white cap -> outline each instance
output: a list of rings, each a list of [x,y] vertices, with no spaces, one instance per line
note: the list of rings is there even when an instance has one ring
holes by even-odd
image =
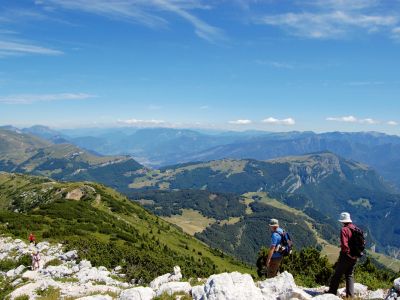
[[[352,223],[352,221],[350,217],[350,214],[347,212],[342,212],[340,215],[340,219],[338,221],[342,223]]]

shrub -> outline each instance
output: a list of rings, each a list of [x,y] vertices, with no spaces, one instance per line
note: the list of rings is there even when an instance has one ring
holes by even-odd
[[[55,259],[48,261],[44,266],[46,269],[49,266],[58,266],[62,264],[63,263],[60,259],[56,258]]]

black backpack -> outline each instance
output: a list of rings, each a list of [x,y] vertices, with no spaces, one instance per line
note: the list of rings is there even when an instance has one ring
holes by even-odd
[[[365,237],[363,232],[360,228],[356,227],[354,228],[350,228],[352,235],[349,241],[350,255],[354,257],[362,257],[364,254],[365,246],[366,242]]]
[[[291,254],[293,246],[293,243],[288,232],[283,231],[283,233],[276,232],[281,236],[281,241],[278,248],[277,252],[281,254],[283,256],[287,256]]]

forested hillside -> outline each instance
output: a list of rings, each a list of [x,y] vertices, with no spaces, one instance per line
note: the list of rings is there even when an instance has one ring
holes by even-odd
[[[175,265],[180,265],[186,276],[204,277],[219,271],[230,270],[240,270],[251,273],[249,269],[237,263],[232,259],[223,255],[220,251],[213,250],[186,234],[177,228],[153,215],[115,191],[99,184],[88,182],[61,183],[42,177],[4,173],[0,173],[0,232],[10,234],[16,237],[26,239],[30,232],[34,232],[39,241],[44,239],[65,244],[70,248],[78,249],[81,258],[87,258],[97,265],[103,265],[107,267],[123,266],[125,272],[131,278],[149,280],[158,275],[166,273]]]

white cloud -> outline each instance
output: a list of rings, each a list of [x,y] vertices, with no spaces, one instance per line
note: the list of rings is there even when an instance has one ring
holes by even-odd
[[[0,56],[6,56],[19,55],[28,54],[51,55],[60,55],[64,52],[57,50],[48,48],[41,46],[35,45],[31,43],[22,41],[0,40]]]
[[[292,35],[315,39],[343,38],[348,36],[353,33],[364,33],[368,34],[382,32],[389,36],[396,36],[395,28],[399,26],[400,18],[399,14],[395,13],[396,9],[400,7],[400,4],[394,4],[393,10],[388,10],[386,6],[386,1],[372,0],[313,0],[311,1],[298,1],[296,11],[289,12],[281,14],[271,14],[258,17],[255,22],[271,26],[275,26],[285,30]]]
[[[147,120],[134,119],[134,118],[132,119],[122,120],[118,120],[118,123],[120,123],[128,125],[136,125],[140,126],[153,125],[158,125],[163,124],[166,122],[162,120],[154,120],[156,119]]]
[[[270,117],[263,120],[262,119],[262,123],[270,124],[275,125],[285,125],[289,126],[291,125],[295,125],[296,121],[292,118],[279,119],[272,117]]]
[[[397,126],[399,123],[395,121],[388,121],[387,124],[391,126]]]
[[[193,14],[188,11],[196,9],[210,9],[210,6],[202,4],[202,1],[190,0],[128,0],[120,1],[98,0],[94,1],[80,0],[40,0],[35,4],[47,6],[51,5],[60,8],[83,11],[88,13],[95,14],[118,20],[142,24],[149,27],[155,28],[168,26],[168,22],[166,18],[161,16],[160,12],[166,12],[175,14],[185,20],[193,26],[196,35],[203,39],[210,41],[215,41],[223,39],[223,32],[218,28],[210,25]]]
[[[400,40],[400,27],[396,27],[392,29],[392,37],[397,40],[397,39]]]
[[[332,121],[348,123],[353,123],[368,124],[372,125],[373,124],[377,124],[381,123],[377,120],[370,118],[359,119],[354,116],[350,115],[349,116],[335,117],[329,117],[325,119],[328,121]]]
[[[30,104],[36,102],[47,102],[67,100],[83,100],[96,97],[97,96],[85,93],[62,93],[58,94],[25,94],[11,95],[0,97],[0,103],[7,104]]]
[[[240,125],[247,125],[252,123],[252,121],[247,119],[238,119],[240,120],[230,121],[229,120],[229,124]]]

